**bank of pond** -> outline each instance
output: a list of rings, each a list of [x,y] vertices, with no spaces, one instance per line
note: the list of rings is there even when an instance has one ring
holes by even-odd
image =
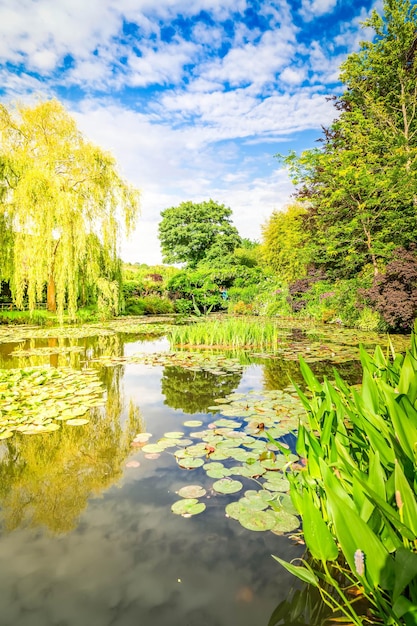
[[[0,327],[0,555],[7,568],[2,568],[0,592],[3,626],[109,624],[117,626],[230,625],[324,624],[343,618],[349,623],[411,623],[417,604],[415,581],[417,576],[415,470],[417,359],[414,337],[358,333],[335,326],[292,327],[286,320],[213,319],[178,325],[175,318],[151,319],[133,318],[72,327]]]

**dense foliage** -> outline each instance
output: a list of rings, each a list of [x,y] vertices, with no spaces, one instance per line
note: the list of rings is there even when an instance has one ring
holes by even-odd
[[[161,212],[162,219],[159,225],[159,235],[164,261],[170,263],[186,263],[191,267],[196,267],[198,263],[206,259],[221,259],[224,255],[228,255],[241,244],[241,239],[236,228],[231,223],[232,210],[225,206],[210,200],[199,203],[183,202],[179,206],[168,208]]]
[[[14,301],[20,308],[27,297],[29,309],[34,309],[36,300],[41,301],[47,284],[48,308],[62,315],[67,306],[70,318],[74,317],[78,304],[88,301],[88,292],[92,292],[102,309],[110,314],[117,313],[119,304],[120,264],[118,257],[118,236],[120,232],[120,218],[124,218],[127,230],[132,229],[138,208],[138,192],[131,188],[117,173],[114,158],[87,141],[78,130],[74,121],[58,101],[52,100],[32,106],[20,106],[13,110],[0,105],[1,169],[2,194],[0,208],[0,279],[9,281]]]
[[[291,496],[302,517],[304,539],[313,559],[312,563],[304,562],[301,568],[277,559],[293,573],[318,588],[324,601],[335,610],[340,610],[353,624],[415,624],[417,619],[417,495],[415,477],[417,468],[415,445],[417,438],[417,337],[413,333],[410,350],[404,355],[385,355],[378,346],[372,356],[362,350],[363,379],[360,390],[348,386],[335,371],[335,382],[326,379],[321,384],[304,361],[300,364],[308,387],[308,395],[298,390],[308,415],[308,426],[301,425],[298,432],[297,452],[305,461],[305,468],[292,476]],[[364,596],[369,604],[366,616],[352,601],[352,597]],[[346,584],[340,584],[343,576]]]

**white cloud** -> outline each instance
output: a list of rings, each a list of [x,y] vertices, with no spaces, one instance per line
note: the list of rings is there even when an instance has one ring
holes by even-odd
[[[298,67],[287,66],[280,74],[280,80],[285,83],[289,85],[297,85],[303,82],[306,76],[306,69],[303,67]]]
[[[299,12],[306,21],[313,19],[315,17],[329,13],[335,8],[337,4],[337,0],[302,0],[302,6]]]
[[[126,260],[156,263],[160,260],[156,233],[161,210],[186,200],[199,201],[211,198],[232,207],[236,224],[243,236],[258,237],[260,225],[273,211],[287,203],[292,189],[286,176],[272,158],[277,143],[298,133],[328,125],[336,113],[326,98],[328,84],[334,89],[344,46],[357,45],[358,21],[339,25],[339,33],[332,41],[317,32],[315,41],[306,40],[294,25],[290,4],[282,0],[265,0],[260,4],[257,24],[251,28],[240,19],[230,19],[250,6],[247,0],[107,0],[1,0],[0,5],[0,62],[22,65],[22,72],[12,73],[0,68],[0,81],[7,98],[21,96],[32,101],[37,96],[55,96],[57,87],[78,88],[82,95],[77,103],[67,99],[66,106],[73,111],[80,127],[91,140],[114,154],[125,177],[142,191],[142,210],[137,232],[123,247]],[[307,21],[333,10],[337,0],[302,0],[302,15]],[[210,14],[210,21],[190,21],[187,41],[174,19],[198,15],[202,10]],[[173,23],[176,31],[169,43],[162,40],[161,26]],[[94,95],[94,90],[112,95],[107,100]],[[267,20],[268,28],[262,32],[262,20]],[[69,69],[61,70],[65,58]],[[124,20],[132,26],[122,29]]]

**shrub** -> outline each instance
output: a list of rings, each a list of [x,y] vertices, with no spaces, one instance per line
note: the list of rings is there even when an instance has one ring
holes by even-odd
[[[139,299],[139,302],[143,302],[145,309],[145,314],[155,315],[160,314],[169,314],[174,312],[174,306],[172,302],[167,298],[161,297],[154,295],[150,295]]]
[[[145,315],[146,307],[143,299],[137,298],[130,298],[125,302],[124,315]]]
[[[417,315],[417,263],[416,246],[411,246],[409,250],[400,247],[394,252],[392,261],[387,264],[384,274],[375,277],[373,286],[364,293],[391,330],[404,332],[410,330]]]

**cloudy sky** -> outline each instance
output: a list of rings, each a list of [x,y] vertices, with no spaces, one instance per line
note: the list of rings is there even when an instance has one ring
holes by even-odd
[[[260,227],[272,213],[288,204],[293,189],[274,154],[311,147],[336,114],[326,97],[340,92],[337,69],[348,53],[358,48],[359,41],[370,35],[359,26],[373,8],[381,9],[379,0],[183,0],[0,0],[0,88],[2,102],[27,102],[54,97],[62,101],[75,118],[87,138],[115,155],[122,175],[142,191],[141,213],[135,234],[121,248],[123,260],[154,264],[161,261],[157,231],[161,210],[188,200],[199,201],[212,199],[231,207],[234,221],[242,237],[260,239]]]

